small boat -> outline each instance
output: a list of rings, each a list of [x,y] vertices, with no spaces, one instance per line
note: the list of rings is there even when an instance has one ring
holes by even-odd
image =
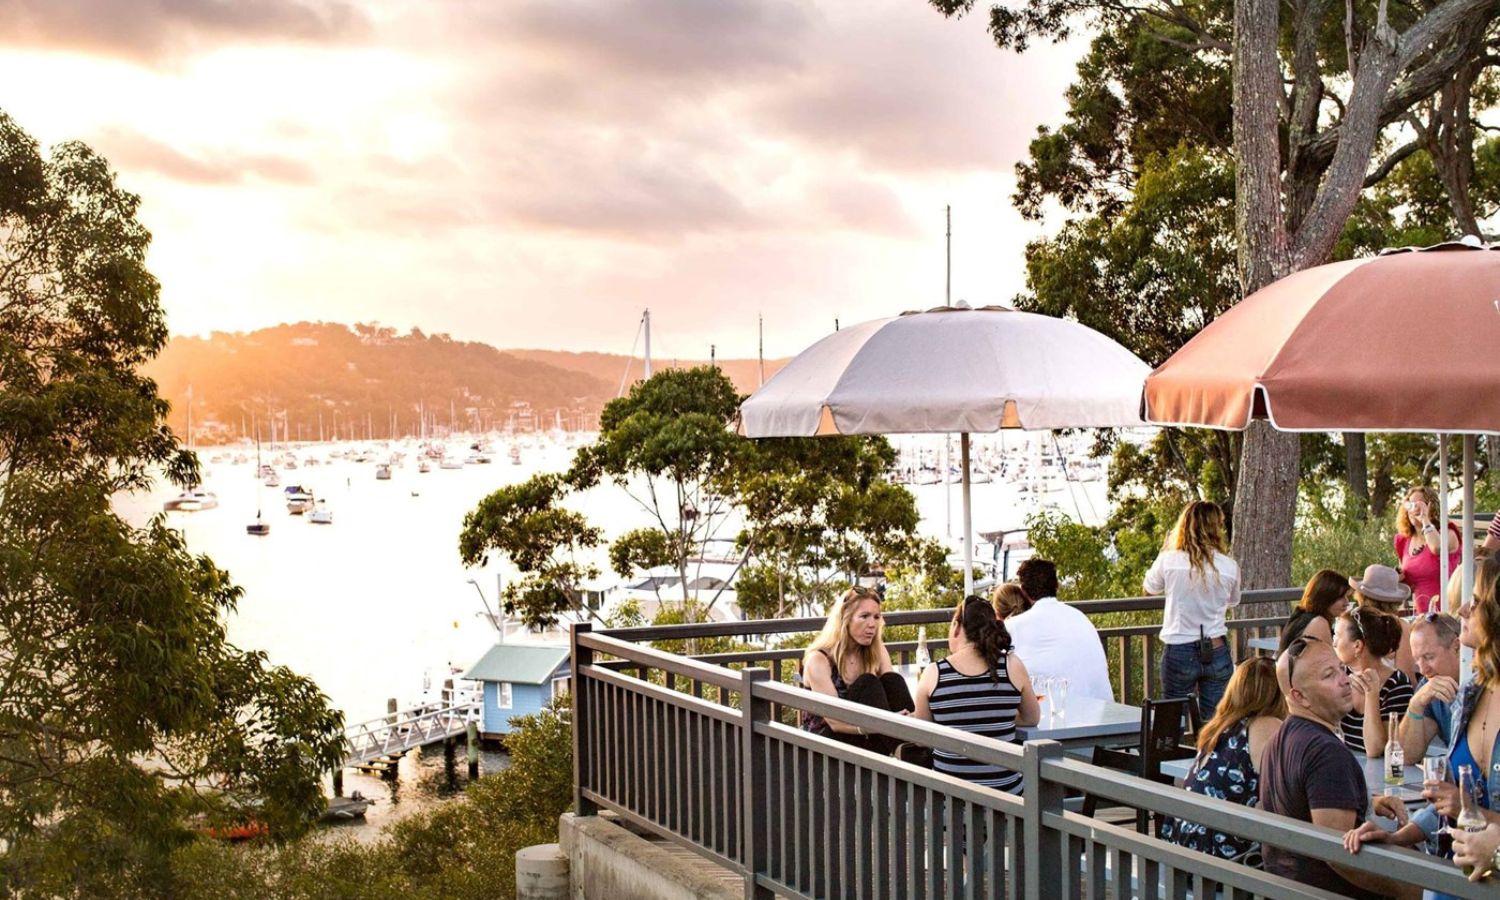
[[[385,464],[378,464],[375,469],[375,478],[378,480],[390,480],[392,476],[390,467]]]
[[[280,486],[281,482],[278,475],[273,471],[264,481],[265,486],[274,488]]]
[[[191,512],[212,509],[219,505],[218,499],[214,493],[195,488],[183,492],[171,500],[166,501],[163,505],[164,511],[176,511]]]
[[[338,822],[364,818],[368,807],[375,801],[365,798],[360,792],[354,791],[348,798],[336,797],[329,800],[327,808],[319,820],[325,822]]]
[[[431,470],[431,466],[425,458],[419,461],[417,469],[419,473],[429,473]]]
[[[308,520],[314,524],[333,524],[333,515],[331,510],[327,505],[325,501],[319,501],[308,515]]]
[[[270,532],[270,524],[263,520],[258,510],[256,521],[251,523],[246,526],[246,533],[253,536],[267,536]]]
[[[509,452],[510,460],[513,465],[520,465],[522,462],[520,446],[512,445]]]
[[[447,457],[445,456],[440,463],[440,468],[445,470],[454,469],[463,469],[463,461],[454,457]]]

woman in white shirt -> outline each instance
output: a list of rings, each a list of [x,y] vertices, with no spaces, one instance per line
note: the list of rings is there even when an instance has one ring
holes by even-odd
[[[1197,696],[1201,718],[1205,723],[1212,717],[1233,672],[1232,656],[1227,640],[1226,610],[1240,603],[1240,578],[1238,565],[1226,552],[1224,517],[1218,504],[1196,500],[1184,508],[1161,553],[1146,574],[1143,587],[1148,594],[1165,594],[1163,624],[1159,636],[1165,646],[1162,659],[1162,696],[1171,697]]]

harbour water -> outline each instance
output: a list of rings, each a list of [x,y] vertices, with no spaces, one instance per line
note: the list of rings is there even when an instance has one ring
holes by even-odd
[[[231,640],[239,646],[265,650],[272,661],[312,678],[352,724],[384,715],[388,698],[396,698],[404,707],[422,699],[424,680],[436,691],[451,667],[468,668],[494,643],[495,635],[471,577],[494,607],[497,576],[512,577],[495,559],[483,568],[465,569],[459,562],[457,540],[465,514],[491,491],[541,472],[565,470],[575,452],[563,443],[533,437],[520,442],[520,464],[511,464],[507,444],[497,441],[492,463],[419,473],[414,443],[388,480],[376,480],[374,462],[360,463],[330,455],[348,446],[303,444],[292,451],[303,467],[280,473],[282,485],[302,484],[327,501],[335,517],[331,526],[288,514],[282,488],[265,487],[256,475],[253,450],[243,464],[231,461],[246,448],[203,449],[204,487],[218,495],[217,509],[166,514],[196,552],[207,553],[245,592],[228,625]],[[372,826],[393,820],[452,790],[442,770],[441,752],[433,759],[414,755],[404,761],[397,796],[379,778],[348,773],[345,787],[377,799],[367,817]],[[1035,500],[1018,493],[1019,484],[999,480],[973,485],[975,531],[1021,528]],[[620,488],[606,484],[568,501],[610,536],[651,523],[647,513]],[[951,517],[953,535],[959,535],[962,521],[958,485],[910,485],[918,500],[924,533],[944,538]],[[1046,501],[1093,522],[1107,514],[1102,479],[1048,493]],[[116,497],[116,508],[131,523],[140,524],[159,512],[177,490],[160,482],[152,492]],[[942,438],[901,439],[908,458],[938,458]],[[272,529],[266,538],[247,535],[244,527],[256,518],[257,506]],[[486,754],[481,767],[490,773],[505,764],[504,754]],[[1007,452],[1029,453],[1024,440],[1010,437]],[[384,461],[392,447],[366,445],[373,456]],[[732,522],[721,535],[733,538]]]

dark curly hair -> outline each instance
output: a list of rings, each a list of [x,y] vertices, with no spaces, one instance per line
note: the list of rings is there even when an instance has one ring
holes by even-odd
[[[1012,649],[1012,639],[1003,621],[997,617],[993,606],[983,597],[971,594],[955,611],[953,623],[961,627],[966,639],[975,645],[989,666],[992,681],[998,681],[995,671],[1002,658]]]

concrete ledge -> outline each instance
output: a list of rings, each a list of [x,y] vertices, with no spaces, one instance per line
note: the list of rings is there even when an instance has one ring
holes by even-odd
[[[560,816],[559,841],[562,851],[568,857],[571,896],[578,900],[743,900],[742,881],[725,879],[726,870],[705,861],[686,859],[601,817],[576,818],[571,812]]]

